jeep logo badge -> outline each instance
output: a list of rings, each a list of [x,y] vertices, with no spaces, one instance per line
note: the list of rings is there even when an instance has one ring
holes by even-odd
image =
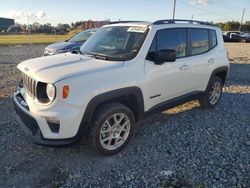
[[[24,71],[28,72],[30,70],[26,67],[25,66]]]

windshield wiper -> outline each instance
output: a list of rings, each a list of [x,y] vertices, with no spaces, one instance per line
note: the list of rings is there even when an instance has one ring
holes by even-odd
[[[109,60],[109,57],[108,56],[100,55],[93,55],[94,58],[97,59],[105,60]]]
[[[94,53],[88,52],[86,52],[86,55],[90,56],[96,59],[107,60],[115,60],[118,58],[115,58],[101,54]]]

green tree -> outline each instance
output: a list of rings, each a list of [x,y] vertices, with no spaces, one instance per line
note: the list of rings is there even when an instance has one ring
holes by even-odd
[[[225,23],[223,29],[225,31],[231,31],[238,30],[239,29],[240,23],[237,21],[229,21]]]
[[[224,26],[225,24],[221,22],[217,23],[215,25],[223,30],[224,28]]]

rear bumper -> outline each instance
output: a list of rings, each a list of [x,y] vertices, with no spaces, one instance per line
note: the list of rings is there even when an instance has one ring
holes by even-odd
[[[42,145],[58,146],[63,145],[67,145],[80,141],[83,135],[81,126],[80,127],[75,137],[64,139],[46,139],[42,134],[41,129],[40,129],[37,121],[32,115],[29,110],[28,106],[25,105],[25,101],[21,101],[22,99],[20,93],[15,93],[13,97],[13,101],[15,112],[16,119],[18,123],[32,140],[35,143]],[[85,123],[81,123],[81,125],[84,124]]]

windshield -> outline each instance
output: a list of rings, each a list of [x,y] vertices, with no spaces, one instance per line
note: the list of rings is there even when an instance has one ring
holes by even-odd
[[[80,42],[84,42],[90,38],[90,35],[91,37],[94,33],[94,31],[90,30],[92,31],[86,31],[79,33],[67,41],[72,42],[77,42],[75,43]]]
[[[96,58],[99,58],[107,60],[121,61],[130,60],[134,58],[138,53],[144,41],[148,31],[147,27],[121,26],[113,26],[109,27],[104,27],[98,30],[95,35],[82,46],[81,49],[82,54],[86,54],[91,55]]]

